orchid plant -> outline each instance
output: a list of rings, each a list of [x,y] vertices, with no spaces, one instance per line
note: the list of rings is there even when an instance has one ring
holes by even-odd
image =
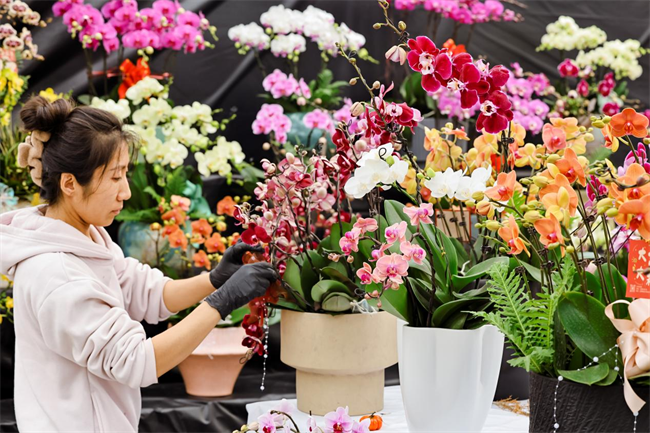
[[[628,92],[626,79],[634,81],[644,73],[638,59],[649,52],[636,40],[630,39],[624,41],[607,39],[607,33],[595,26],[581,29],[572,17],[562,16],[556,22],[547,25],[547,32],[542,38],[538,51],[559,50],[563,58],[558,67],[559,74],[562,79],[549,93],[555,97],[555,103],[549,117],[577,117],[587,124],[590,115],[601,114],[611,116],[617,113],[625,106],[638,107],[635,101],[626,99]],[[578,50],[577,55],[565,58],[565,53]]]
[[[53,7],[54,15],[62,18],[72,37],[79,39],[86,55],[86,66],[90,93],[95,96],[99,95],[94,85],[94,78],[101,75],[104,79],[104,94],[108,94],[108,79],[113,76],[123,77],[123,56],[125,48],[137,49],[138,55],[148,60],[148,56],[153,54],[155,50],[169,49],[173,52],[183,50],[187,53],[193,53],[206,48],[214,48],[214,44],[206,40],[205,33],[210,33],[213,39],[217,40],[216,29],[201,12],[197,13],[186,10],[177,2],[169,0],[156,0],[151,7],[139,9],[136,0],[112,0],[105,3],[100,10],[82,0],[58,0]],[[104,61],[104,70],[98,73],[93,71],[93,55],[100,48]],[[107,56],[114,51],[118,52],[118,65],[120,70],[107,70]]]
[[[259,432],[263,433],[282,432],[288,432],[299,433],[302,431],[295,421],[292,416],[297,410],[294,405],[283,399],[276,408],[260,416],[257,421],[243,426],[232,433]],[[323,424],[319,426],[316,420],[310,415],[304,428],[306,432],[313,433],[369,433],[371,420],[364,417],[358,421],[349,416],[347,407],[339,407],[336,410],[326,414],[324,418]]]

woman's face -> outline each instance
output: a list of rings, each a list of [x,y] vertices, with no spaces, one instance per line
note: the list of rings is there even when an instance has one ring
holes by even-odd
[[[104,227],[110,225],[123,207],[125,201],[131,197],[131,193],[127,178],[127,172],[130,159],[128,148],[125,144],[105,168],[101,167],[95,170],[92,181],[86,188],[86,195],[80,194],[74,194],[73,204],[81,220],[87,224]]]

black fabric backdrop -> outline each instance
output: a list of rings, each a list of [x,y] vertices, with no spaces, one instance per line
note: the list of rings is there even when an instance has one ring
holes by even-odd
[[[155,53],[150,63],[154,73],[168,71],[175,76],[170,96],[178,105],[198,101],[227,110],[236,110],[238,116],[226,132],[227,139],[239,141],[250,159],[261,160],[263,137],[252,135],[251,125],[262,102],[258,95],[263,92],[261,74],[252,55],[240,56],[227,36],[228,28],[241,23],[259,22],[259,16],[272,5],[282,3],[288,7],[303,9],[312,4],[333,14],[338,22],[344,22],[352,29],[365,35],[370,54],[381,61],[378,66],[362,62],[362,70],[370,81],[386,79],[384,53],[392,44],[394,37],[387,29],[373,30],[372,23],[381,21],[382,13],[374,0],[320,1],[263,1],[241,0],[222,1],[192,0],[180,2],[186,9],[203,12],[218,29],[219,40],[215,49],[188,55],[180,53],[170,59],[168,52]],[[548,23],[555,21],[561,15],[573,16],[580,26],[596,25],[605,30],[610,39],[637,38],[647,48],[650,37],[650,0],[587,0],[581,1],[551,0],[524,1],[525,9],[511,6],[525,17],[523,23],[489,23],[476,26],[468,51],[475,55],[485,55],[491,64],[519,62],[525,70],[545,73],[553,79],[558,77],[556,68],[561,55],[556,51],[539,53],[535,51]],[[34,30],[34,38],[45,58],[43,62],[31,61],[25,66],[24,73],[31,76],[30,91],[38,91],[51,86],[58,92],[73,90],[75,95],[87,93],[87,82],[84,56],[79,42],[71,38],[60,18],[56,18],[46,28]],[[644,56],[641,61],[644,71],[643,76],[630,84],[630,97],[641,100],[646,106],[650,103],[650,73],[649,56]],[[321,65],[318,51],[313,43],[308,43],[308,52],[301,57],[300,75],[308,80],[314,78]],[[424,34],[426,27],[426,12],[422,9],[409,13],[396,10],[395,17],[407,22],[411,35]],[[352,76],[352,67],[339,57],[330,63],[336,79],[348,80]],[[445,20],[438,31],[435,42],[440,45],[453,34],[453,22]],[[51,16],[52,1],[27,1],[45,17]],[[364,101],[368,93],[360,86],[345,89],[346,95]],[[263,57],[268,69],[274,65],[284,65],[267,52]],[[102,57],[98,53],[95,57],[95,70],[102,69]],[[462,43],[466,38],[468,30],[466,25],[456,39]],[[109,67],[117,65],[116,54],[109,59]],[[126,55],[135,61],[136,53],[132,51]],[[403,73],[393,66],[398,80]],[[105,2],[94,0],[89,2],[97,6]],[[150,1],[140,1],[142,7],[149,5]],[[95,83],[102,88],[101,80]]]

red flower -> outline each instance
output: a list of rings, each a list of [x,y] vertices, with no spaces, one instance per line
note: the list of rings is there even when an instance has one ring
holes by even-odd
[[[442,51],[438,49],[432,41],[427,36],[419,36],[415,39],[409,39],[408,44],[410,50],[407,57],[410,66],[413,70],[422,74],[421,84],[425,91],[434,92],[441,87],[441,83],[449,79],[452,74],[452,62],[446,50]]]
[[[346,134],[340,129],[336,129],[336,130],[332,137],[332,141],[336,146],[336,152],[347,152],[350,147],[350,143]]]
[[[558,65],[558,71],[562,77],[574,77],[578,76],[580,70],[576,64],[570,59],[566,59]]]
[[[265,229],[261,227],[254,223],[249,223],[248,229],[244,231],[241,235],[242,241],[250,245],[254,245],[260,242],[269,243],[272,239],[268,234]]]
[[[608,102],[602,106],[602,113],[608,116],[613,116],[617,114],[619,112],[620,108],[615,102]]]
[[[589,93],[589,87],[587,82],[583,79],[578,84],[576,88],[577,93],[583,97],[586,97]]]
[[[513,114],[511,110],[511,104],[506,94],[501,91],[494,91],[485,99],[480,108],[481,112],[478,117],[476,126],[478,130],[484,130],[489,133],[495,134],[506,129],[509,121],[513,119]]]
[[[124,99],[126,96],[126,91],[132,86],[147,76],[151,75],[150,69],[148,63],[140,57],[137,61],[137,66],[132,63],[131,60],[127,59],[121,64],[119,68],[123,75],[123,80],[118,90],[119,99]]]

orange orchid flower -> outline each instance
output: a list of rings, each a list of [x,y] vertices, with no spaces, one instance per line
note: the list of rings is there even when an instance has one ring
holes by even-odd
[[[197,233],[193,233],[191,236],[190,241],[190,243],[195,244],[199,244],[199,245],[203,244],[206,240],[202,235]]]
[[[628,200],[632,200],[639,199],[650,193],[650,176],[640,164],[632,163],[628,168],[624,176],[618,177],[618,182],[625,185],[642,185],[631,188],[625,188],[621,190],[617,184],[613,182],[608,185],[610,193],[610,196],[620,202],[624,202]]]
[[[519,236],[519,228],[516,221],[514,217],[510,213],[507,223],[502,227],[498,231],[499,236],[504,240],[511,249],[508,253],[512,255],[517,255],[524,251],[530,256],[530,252],[528,250],[523,240]]]
[[[548,218],[544,218],[534,222],[534,226],[540,235],[540,242],[547,247],[553,244],[559,243],[560,245],[564,245],[564,239],[559,222],[555,216],[552,213]],[[562,246],[562,255],[564,255],[564,249]]]
[[[214,253],[218,252],[223,254],[226,250],[226,246],[221,235],[218,233],[214,233],[205,243],[206,248],[209,253]]]
[[[165,225],[162,231],[162,234],[163,238],[179,230],[180,230],[179,225],[177,224],[167,224],[169,225]]]
[[[516,171],[512,171],[508,173],[499,173],[496,184],[493,187],[486,189],[485,194],[494,201],[505,202],[509,200],[513,197],[515,191],[520,191],[524,188],[517,181]]]
[[[562,185],[556,193],[547,193],[542,198],[542,202],[546,210],[547,215],[553,214],[558,221],[562,222],[567,228],[570,223],[570,197],[569,193],[565,187]]]
[[[200,268],[204,267],[208,270],[212,269],[211,268],[211,263],[205,251],[201,250],[199,251],[193,255],[194,266],[198,268]]]
[[[193,234],[198,234],[207,237],[211,235],[213,231],[213,227],[209,224],[207,220],[202,218],[197,221],[193,221],[191,224]]]
[[[178,229],[169,235],[169,243],[172,248],[179,248],[186,249],[188,244],[188,240],[183,230]]]
[[[645,116],[637,112],[631,108],[625,108],[622,112],[617,114],[612,117],[610,123],[612,130],[613,137],[621,137],[625,135],[632,135],[639,138],[645,138],[648,134],[649,119]]]
[[[569,216],[574,216],[576,212],[579,199],[576,192],[572,187],[568,179],[562,174],[558,174],[551,183],[539,191],[539,196],[543,203],[548,194],[555,194],[547,199],[549,206],[557,205],[561,209],[567,208]],[[560,193],[563,188],[568,198],[568,203],[565,204],[565,199],[566,197],[564,192]],[[553,208],[553,212],[557,214],[558,209]]]
[[[553,127],[562,129],[566,138],[566,147],[571,148],[578,154],[584,154],[586,150],[586,142],[583,135],[581,135],[577,118],[573,117],[567,118],[552,118],[551,123]]]
[[[123,75],[123,80],[118,90],[119,99],[124,99],[126,96],[126,92],[130,87],[151,74],[150,68],[147,61],[140,57],[137,61],[137,65],[135,65],[128,59],[124,60],[119,68]]]
[[[180,207],[176,207],[169,211],[168,211],[161,216],[164,221],[171,221],[176,224],[184,224],[186,218],[186,214],[182,211]]]
[[[620,206],[616,221],[620,224],[626,225],[629,230],[637,230],[642,237],[647,240],[650,239],[650,195],[644,195],[641,199],[631,200],[627,201]]]
[[[241,235],[240,233],[236,232],[232,234],[231,239],[231,245],[233,245],[240,239]]]
[[[544,144],[549,151],[549,152],[554,153],[565,148],[567,145],[567,138],[564,129],[556,127],[551,124],[545,124],[542,133],[542,137]]]
[[[619,140],[613,135],[611,123],[604,126],[606,127],[600,129],[605,139],[604,147],[609,149],[613,152],[617,151],[619,147]]]
[[[226,215],[231,217],[234,215],[234,211],[236,206],[235,202],[231,196],[227,196],[220,200],[217,204],[217,215]]]
[[[450,38],[449,38],[443,45],[443,47],[448,49],[454,56],[457,54],[461,53],[465,53],[467,52],[464,44],[456,45],[454,39]]]
[[[553,173],[555,169],[566,177],[571,184],[577,180],[582,186],[586,186],[586,179],[583,167],[573,149],[567,148],[564,152],[564,156],[553,164],[548,164],[549,170],[551,174],[557,176],[557,173]]]

